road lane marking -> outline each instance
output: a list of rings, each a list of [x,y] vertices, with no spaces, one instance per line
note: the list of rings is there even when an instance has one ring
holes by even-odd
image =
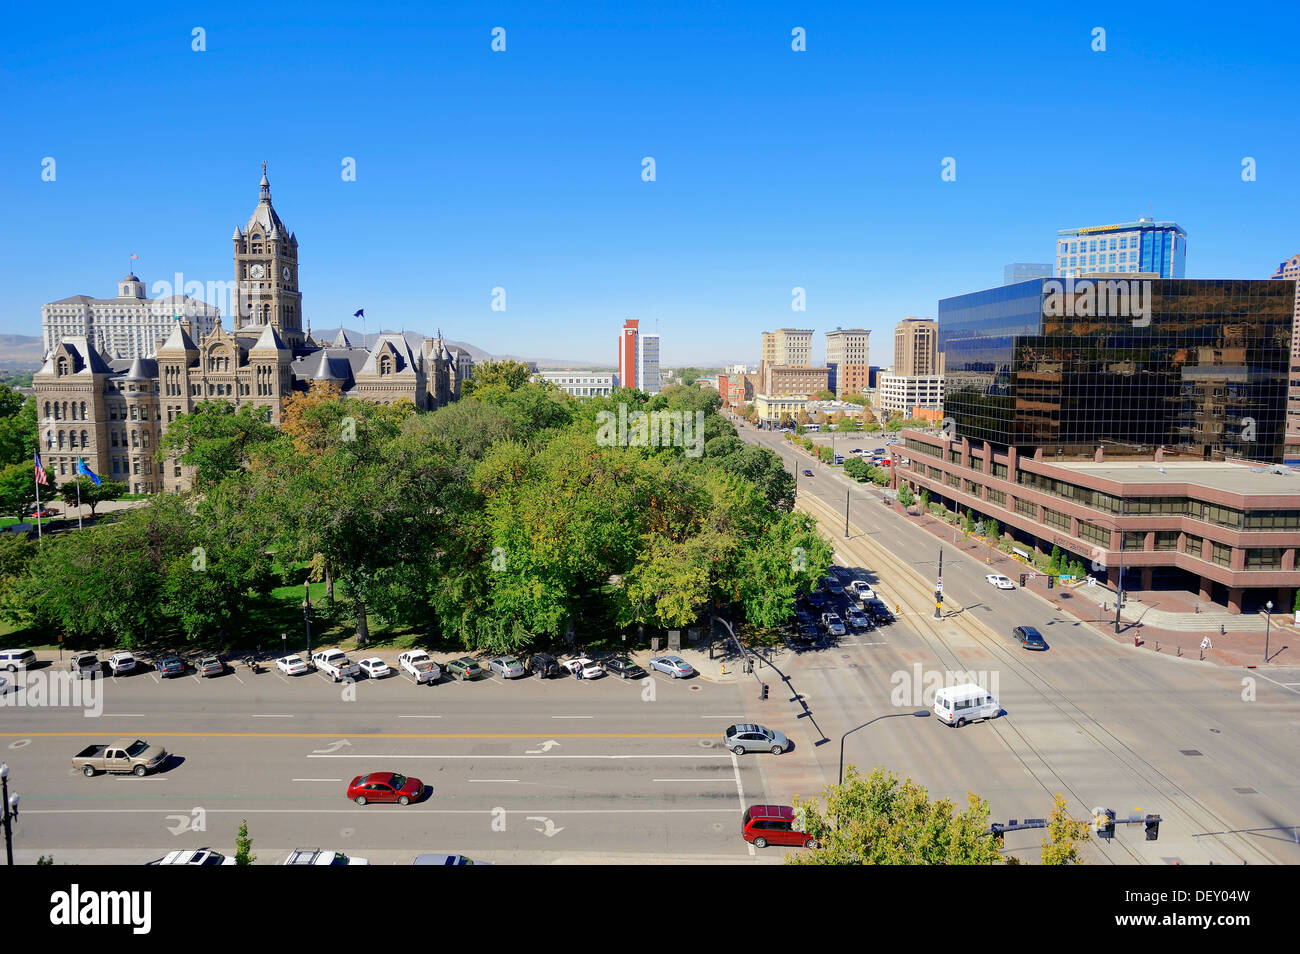
[[[717,779],[682,779],[660,778],[652,779],[653,782],[666,783],[714,783]]]
[[[144,714],[113,713],[104,713],[101,717],[144,717]]]
[[[563,720],[568,719],[594,719],[594,715],[554,715],[550,718]]]
[[[740,775],[738,759],[734,752],[728,752],[733,765],[733,770],[737,788],[741,811],[743,812],[746,807],[742,781]],[[756,850],[752,842],[746,842],[751,857],[756,856]]]
[[[341,782],[342,778],[293,778],[292,782]]]
[[[440,719],[444,717],[441,715],[399,715],[398,718],[405,719]]]
[[[468,779],[467,781],[471,783],[518,783],[519,779]]]
[[[290,714],[249,714],[249,718],[291,718],[294,716]]]

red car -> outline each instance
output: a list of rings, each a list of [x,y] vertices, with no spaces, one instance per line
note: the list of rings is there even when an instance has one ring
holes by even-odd
[[[43,508],[32,511],[32,516],[39,518],[48,518],[58,516],[60,515],[60,510],[56,508]]]
[[[348,787],[347,797],[360,805],[365,805],[371,802],[407,805],[419,798],[424,788],[423,783],[418,778],[408,777],[393,772],[376,772],[354,778]]]
[[[800,821],[793,807],[774,805],[755,805],[746,809],[742,817],[742,837],[760,849],[768,845],[787,846],[818,847],[818,842],[800,829]]]

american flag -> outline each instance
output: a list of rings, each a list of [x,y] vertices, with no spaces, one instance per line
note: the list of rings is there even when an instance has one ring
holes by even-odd
[[[42,485],[49,486],[47,475],[37,451],[34,458],[35,462],[35,479],[37,484]]]

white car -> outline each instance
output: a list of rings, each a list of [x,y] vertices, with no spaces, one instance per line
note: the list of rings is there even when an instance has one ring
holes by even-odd
[[[305,661],[298,655],[290,655],[277,659],[275,664],[280,671],[287,675],[300,675],[308,672],[309,668]]]
[[[694,675],[695,671],[689,663],[677,656],[652,657],[648,664],[650,668],[678,678],[684,678]]]
[[[848,586],[855,598],[861,601],[876,598],[876,594],[870,585],[866,581],[860,580],[855,580]]]
[[[125,673],[133,671],[136,667],[136,661],[133,655],[129,652],[119,652],[113,654],[108,661],[109,667],[113,675],[121,675]]]
[[[283,864],[299,866],[346,866],[367,865],[371,863],[366,859],[347,855],[341,852],[309,848],[293,850]]]
[[[1003,574],[990,574],[986,576],[986,581],[1000,589],[1015,589],[1015,583]]]
[[[843,622],[837,613],[832,612],[822,613],[821,621],[824,628],[829,635],[842,636],[846,635],[846,631]]]
[[[202,848],[195,850],[177,850],[170,852],[161,859],[149,864],[164,865],[192,865],[201,866],[205,865],[232,866],[238,864],[233,856],[225,856],[209,848]]]
[[[401,653],[398,658],[400,668],[407,673],[419,684],[432,684],[438,681],[441,675],[441,669],[424,650],[415,649]]]
[[[393,675],[393,670],[381,659],[377,657],[371,657],[360,661],[358,665],[362,673],[372,679],[378,679]]]
[[[594,679],[605,675],[604,670],[592,659],[585,657],[578,658],[564,661],[560,664],[572,674],[576,675],[580,672],[583,679]]]

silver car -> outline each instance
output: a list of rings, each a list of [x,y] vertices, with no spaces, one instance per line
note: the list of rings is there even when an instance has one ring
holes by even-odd
[[[749,751],[768,751],[774,754],[782,754],[789,746],[789,739],[778,731],[756,724],[737,724],[728,727],[724,732],[724,744],[733,754],[742,755]]]
[[[822,624],[828,634],[836,636],[842,636],[846,635],[846,630],[844,625],[838,614],[831,612],[827,612],[822,615]]]
[[[677,678],[687,678],[696,672],[689,663],[677,656],[664,656],[650,659],[648,664],[650,668],[667,674]]]
[[[519,660],[513,657],[500,657],[492,659],[489,663],[489,669],[507,679],[516,678],[521,678],[528,675],[528,671]]]

